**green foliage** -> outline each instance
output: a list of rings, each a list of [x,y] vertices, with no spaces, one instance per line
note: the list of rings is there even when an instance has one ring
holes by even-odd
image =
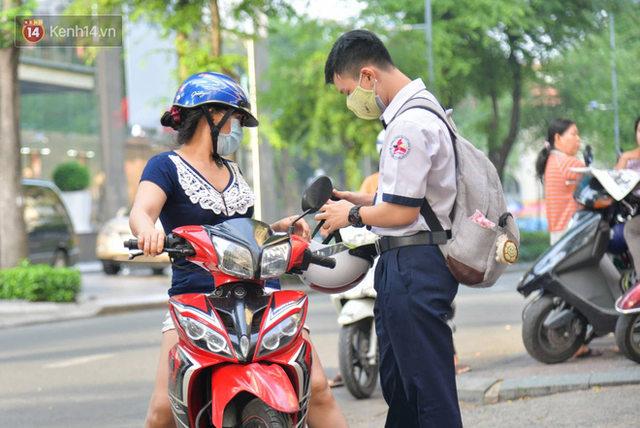
[[[3,6],[0,10],[0,49],[10,47],[14,45],[15,31],[15,20],[16,16],[31,16],[34,10],[38,5],[36,0],[30,0],[23,3],[17,0],[12,2],[8,1],[3,1]]]
[[[80,289],[81,279],[79,271],[75,269],[63,268],[55,268],[48,265],[29,265],[28,260],[24,259],[19,267],[8,269],[0,270],[0,299],[22,299],[32,301],[67,302],[73,302]]]
[[[90,183],[90,173],[88,168],[77,162],[73,161],[59,164],[54,170],[52,178],[55,185],[62,191],[74,191],[86,189]]]
[[[565,116],[575,120],[580,131],[583,145],[588,144],[593,145],[597,165],[607,168],[613,167],[617,159],[615,153],[613,99],[612,76],[612,58],[613,54],[610,44],[610,27],[607,19],[607,26],[599,31],[589,34],[584,41],[561,57],[554,58],[547,66],[542,68],[538,74],[539,81],[548,81],[558,92],[558,97],[563,102],[556,106],[539,106],[528,111],[528,117],[544,125],[551,118],[558,116]],[[633,126],[635,120],[640,114],[640,107],[637,101],[640,97],[640,75],[637,71],[637,53],[640,49],[640,35],[636,30],[640,22],[637,12],[624,9],[615,14],[615,50],[621,148],[626,151],[637,147]],[[607,105],[608,110],[588,110],[587,105],[592,101]]]
[[[327,170],[334,168],[333,176],[340,172],[346,174],[347,188],[358,189],[362,176],[355,168],[357,161],[365,152],[375,154],[375,140],[382,125],[377,121],[365,121],[357,119],[346,107],[346,98],[333,87],[324,84],[324,63],[333,43],[346,29],[337,24],[320,22],[306,18],[295,20],[274,19],[270,23],[271,33],[269,39],[269,66],[265,77],[269,82],[269,89],[260,96],[261,107],[271,111],[270,134],[276,133],[277,148],[290,150],[292,156],[309,159],[314,167],[321,167]],[[317,163],[326,156],[339,158],[337,162],[330,165]]]
[[[530,262],[535,260],[550,247],[550,238],[548,232],[527,232],[521,231],[520,234],[519,261],[524,262]]]

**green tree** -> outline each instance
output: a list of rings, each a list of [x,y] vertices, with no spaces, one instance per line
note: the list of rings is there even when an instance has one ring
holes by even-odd
[[[262,23],[270,16],[293,14],[293,10],[285,0],[243,0],[232,6],[230,12],[234,19],[223,23],[220,14],[220,5],[218,0],[75,0],[67,11],[69,13],[89,13],[96,4],[101,13],[125,12],[131,21],[145,20],[161,27],[163,37],[175,37],[174,42],[178,59],[178,77],[180,81],[199,71],[205,70],[221,72],[231,76],[237,77],[239,71],[244,69],[245,55],[223,53],[224,35],[245,38],[253,36],[240,28],[240,24],[244,24],[256,31],[262,27]]]
[[[347,188],[357,189],[363,176],[357,164],[364,153],[375,153],[375,141],[381,126],[380,122],[356,120],[352,113],[346,108],[345,99],[333,86],[329,87],[324,83],[324,63],[333,43],[346,28],[338,24],[320,22],[304,16],[293,20],[274,19],[270,23],[269,45],[268,90],[261,97],[261,105],[269,110],[269,122],[266,126],[268,139],[279,149],[287,151],[287,156],[307,159],[312,168],[324,168],[333,177],[345,174]],[[331,164],[325,163],[328,158],[337,160]]]
[[[611,167],[616,163],[614,128],[612,73],[612,50],[610,45],[609,24],[607,19],[607,27],[588,35],[581,43],[561,57],[556,58],[536,73],[539,88],[544,86],[557,90],[556,102],[548,103],[541,102],[527,107],[527,114],[531,119],[530,124],[538,123],[542,125],[547,120],[556,116],[566,116],[576,121],[584,144],[591,144],[596,150],[596,161],[604,167]],[[629,150],[637,146],[633,128],[634,121],[640,114],[640,107],[637,101],[640,97],[640,75],[637,71],[637,53],[640,49],[640,34],[637,30],[640,20],[640,15],[624,10],[618,10],[615,14],[615,51],[618,101],[620,124],[620,138],[622,150]],[[607,110],[588,109],[591,100],[606,105]]]
[[[527,1],[497,0],[441,0],[432,4],[436,88],[431,88],[448,107],[454,105],[470,94],[481,100],[488,100],[492,110],[481,123],[489,156],[502,176],[509,154],[516,140],[521,124],[522,106],[528,82],[534,78],[534,67],[548,62],[570,50],[590,33],[601,30],[607,22],[601,11],[606,8],[624,6],[626,2],[618,0],[561,0]],[[397,45],[404,54],[395,57],[400,68],[426,77],[425,69],[426,59],[417,62],[415,52],[426,52],[425,39],[419,33],[402,31],[404,25],[424,23],[424,3],[407,0],[377,0],[370,2],[364,14],[376,28],[392,28],[386,32],[391,50]],[[501,104],[506,94],[509,102],[505,110]]]
[[[33,7],[32,2],[23,4],[18,0],[3,0],[0,15],[0,137],[0,171],[3,171],[3,184],[0,188],[0,242],[0,269],[9,268],[17,266],[20,260],[28,256],[27,235],[23,214],[22,197],[20,144],[20,115],[18,73],[19,50],[14,46],[14,18],[19,15],[28,15]]]

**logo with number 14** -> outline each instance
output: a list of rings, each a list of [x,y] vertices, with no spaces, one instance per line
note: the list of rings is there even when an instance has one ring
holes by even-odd
[[[22,31],[23,36],[26,41],[32,43],[36,43],[40,41],[44,37],[45,33],[44,24],[42,19],[25,19]]]

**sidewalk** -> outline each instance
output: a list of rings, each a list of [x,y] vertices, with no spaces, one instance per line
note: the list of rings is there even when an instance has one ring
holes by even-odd
[[[611,337],[597,338],[590,344],[591,348],[603,351],[601,356],[582,358],[575,358],[561,364],[549,365],[540,363],[525,353],[516,354],[483,368],[476,368],[457,377],[459,398],[461,402],[484,405],[530,397],[535,397],[570,391],[589,389],[598,387],[640,384],[640,365],[613,351],[615,339]],[[118,277],[106,277],[99,274],[102,268],[99,262],[87,262],[76,265],[83,274],[83,288],[77,303],[59,303],[12,301],[0,301],[0,329],[43,323],[91,317],[111,313],[159,307],[166,307],[168,280],[167,276],[134,276],[137,280],[134,288]]]

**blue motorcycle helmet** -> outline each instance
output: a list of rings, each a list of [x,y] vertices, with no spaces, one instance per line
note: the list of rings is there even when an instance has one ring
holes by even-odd
[[[165,113],[161,122],[166,126],[170,126],[177,131],[182,119],[182,111],[200,109],[209,124],[213,151],[212,157],[220,167],[223,161],[218,151],[218,141],[221,130],[234,113],[238,112],[242,113],[241,126],[252,127],[258,126],[258,122],[251,112],[251,107],[246,94],[240,85],[233,79],[223,74],[211,72],[200,72],[186,79],[180,86],[176,94],[170,111]],[[210,110],[217,107],[227,110],[216,126],[214,122]],[[169,114],[173,121],[167,118]]]
[[[608,246],[607,252],[613,254],[622,254],[623,252],[627,251],[628,247],[623,233],[624,227],[624,223],[618,223],[611,228],[610,233],[610,240]]]
[[[217,104],[229,107],[234,110],[239,110],[243,112],[245,116],[243,126],[250,127],[255,127],[259,125],[258,120],[251,114],[251,107],[246,94],[240,85],[233,79],[223,74],[212,72],[202,72],[194,75],[186,79],[179,88],[174,98],[173,106],[185,108],[192,108],[209,104]]]

